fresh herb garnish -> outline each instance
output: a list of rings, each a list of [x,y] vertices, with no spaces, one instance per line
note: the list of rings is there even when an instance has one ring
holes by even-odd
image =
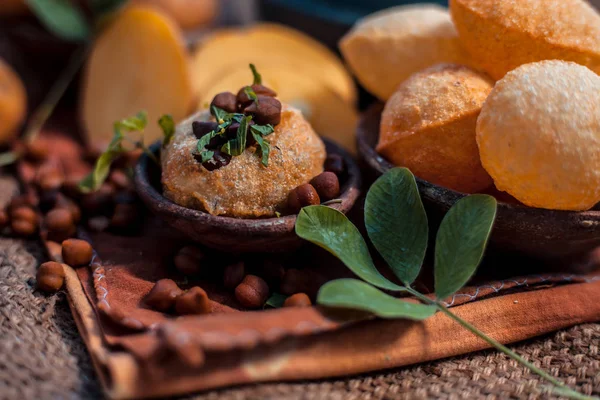
[[[442,301],[454,294],[468,282],[481,261],[495,219],[497,204],[493,197],[481,194],[470,195],[459,200],[448,212],[442,222],[437,233],[434,268],[435,284],[435,299],[430,298],[415,290],[411,285],[419,274],[424,259],[428,236],[427,218],[413,174],[407,168],[394,168],[378,179],[369,190],[365,203],[365,223],[370,240],[402,284],[393,283],[379,273],[372,260],[366,243],[356,227],[340,212],[324,205],[304,207],[298,216],[295,228],[297,235],[325,249],[341,260],[361,280],[344,278],[328,282],[320,288],[317,298],[318,303],[325,306],[357,309],[369,312],[381,318],[405,318],[413,320],[425,320],[439,311],[475,335],[555,385],[557,394],[579,399],[586,398],[479,330],[450,311]],[[384,293],[380,289],[396,292],[405,292],[414,296],[421,303],[411,303]]]
[[[100,155],[95,164],[93,171],[85,177],[79,184],[80,192],[87,193],[98,190],[109,174],[112,163],[129,150],[123,146],[123,142],[128,142],[138,149],[142,149],[147,154],[149,158],[158,163],[156,156],[143,144],[143,132],[147,124],[147,112],[141,111],[134,116],[115,122],[113,126],[114,135],[106,150]],[[158,122],[162,129],[165,136],[163,141],[163,145],[171,140],[174,133],[174,123],[171,116],[165,114]],[[136,140],[131,139],[124,133],[139,132],[141,133]]]
[[[162,143],[163,147],[167,145],[172,139],[175,133],[175,123],[172,116],[170,114],[166,114],[161,117],[158,122],[163,132],[164,137]]]
[[[252,118],[251,116],[244,116],[241,120],[237,129],[235,138],[231,139],[221,147],[221,151],[232,156],[238,156],[242,154],[246,147],[247,133],[248,127]]]
[[[258,97],[255,92],[253,88],[250,86],[246,86],[245,88],[244,86],[244,91],[248,98],[257,103],[258,103]]]
[[[202,165],[216,156],[217,150],[230,156],[240,156],[248,145],[248,135],[251,134],[258,147],[257,153],[261,158],[261,162],[264,166],[268,166],[270,151],[270,142],[264,138],[274,132],[273,124],[255,124],[260,115],[265,122],[265,112],[269,112],[269,117],[273,117],[274,112],[278,113],[276,120],[279,121],[281,104],[276,100],[279,107],[273,107],[273,101],[267,103],[264,109],[258,109],[258,97],[252,86],[246,86],[243,90],[249,99],[253,100],[255,109],[251,111],[245,111],[248,115],[241,113],[230,113],[214,105],[210,105],[210,112],[217,122],[217,128],[201,137],[198,141],[193,155]],[[262,78],[253,64],[249,64],[253,75],[253,85],[262,85]],[[235,123],[239,124],[233,138],[230,126]],[[223,135],[223,141],[211,141],[219,135]],[[271,91],[267,87],[265,90]]]
[[[284,295],[279,293],[273,293],[265,303],[263,308],[269,307],[276,308],[281,308],[287,298],[288,297]]]
[[[249,66],[252,72],[253,76],[253,84],[256,85],[261,85],[262,83],[262,77],[258,72],[254,64],[250,63]]]

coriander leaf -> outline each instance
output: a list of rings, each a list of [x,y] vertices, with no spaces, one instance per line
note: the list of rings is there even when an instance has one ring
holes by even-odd
[[[236,138],[230,140],[222,146],[221,151],[232,156],[237,156],[242,154],[246,147],[247,133],[248,126],[251,120],[252,116],[248,116],[242,119],[236,133]]]
[[[497,202],[493,196],[477,194],[465,197],[455,203],[443,219],[437,234],[435,252],[434,276],[435,280],[435,292],[438,299],[443,299],[453,294],[464,286],[473,275],[483,256],[485,249],[496,215]]]
[[[274,308],[281,308],[287,298],[288,297],[284,295],[279,293],[273,293],[265,303],[264,306],[266,307],[268,306]]]
[[[274,127],[270,124],[266,124],[268,125],[253,125],[250,127],[251,131],[255,132],[263,136],[267,136],[274,132]]]
[[[264,166],[268,166],[268,163],[270,151],[270,142],[266,140],[258,133],[255,130],[251,129],[251,132],[253,137],[259,146],[261,157],[262,155],[261,162]]]
[[[367,282],[380,288],[399,291],[406,289],[389,281],[379,273],[372,260],[365,242],[357,228],[348,219],[342,212],[326,206],[309,206],[303,208],[298,215],[294,230],[298,236],[325,249],[342,261],[356,275]]]
[[[229,113],[224,110],[213,105],[212,107],[211,105],[211,113],[215,118],[218,124],[222,124],[221,120],[222,121],[230,121],[233,115]]]
[[[159,119],[158,123],[162,129],[164,137],[162,145],[165,146],[171,141],[175,133],[175,124],[173,118],[170,114],[165,114]]]
[[[365,202],[365,223],[369,237],[377,250],[382,256],[398,278],[407,285],[411,284],[419,274],[424,259],[428,241],[428,225],[427,216],[421,200],[415,179],[412,173],[406,168],[395,168],[390,170],[382,176],[372,185],[367,194]]]
[[[262,78],[261,76],[258,72],[254,64],[250,63],[249,66],[252,72],[253,76],[253,84],[262,84]]]
[[[213,158],[214,156],[214,151],[209,150],[205,150],[200,153],[201,159],[201,163],[203,163]]]
[[[143,131],[147,124],[147,111],[139,111],[135,116],[123,119],[114,125],[122,129],[129,131]]]
[[[125,151],[122,149],[120,150],[107,150],[99,157],[92,172],[85,177],[79,184],[80,191],[84,193],[88,193],[96,191],[106,179],[109,173],[112,162],[120,156]]]
[[[356,309],[370,312],[381,318],[404,318],[418,321],[426,319],[435,314],[437,309],[435,305],[429,305],[418,303],[414,303],[393,297],[362,281],[354,279],[344,278],[346,279],[339,279],[325,283],[320,289],[317,296],[317,303],[329,307],[338,307]]]
[[[252,100],[257,103],[258,103],[258,98],[256,94],[253,89],[249,86],[246,86],[244,89],[245,94]]]
[[[211,140],[212,139],[217,136],[221,134],[219,129],[216,130],[212,131],[204,135],[198,140],[197,145],[197,150],[200,154],[201,153],[206,150],[206,146],[208,146]]]
[[[88,24],[84,15],[79,8],[75,6],[73,2],[66,0],[25,0],[28,6],[44,26],[50,31],[59,37],[63,39],[75,41],[83,41],[88,40],[91,36],[91,29]]]

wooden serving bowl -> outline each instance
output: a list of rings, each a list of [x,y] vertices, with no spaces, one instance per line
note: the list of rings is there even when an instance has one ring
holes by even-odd
[[[507,203],[499,200],[496,220],[492,233],[490,243],[496,250],[514,252],[538,258],[551,259],[559,263],[579,258],[600,245],[600,211],[591,210],[583,212],[550,210],[528,207],[521,204]],[[383,105],[374,103],[361,117],[357,130],[357,145],[359,154],[369,169],[379,175],[394,167],[393,165],[376,152],[375,148],[379,138],[379,126]],[[466,195],[434,184],[421,179],[416,179],[423,202],[434,227],[455,202]]]
[[[245,219],[210,215],[205,212],[180,206],[163,196],[161,182],[161,170],[148,156],[142,155],[135,168],[135,181],[136,189],[141,199],[151,211],[167,223],[193,240],[208,247],[227,252],[241,253],[279,252],[293,250],[303,242],[295,233],[296,214],[276,218]],[[341,191],[340,202],[329,205],[345,214],[350,210],[360,194],[361,181],[360,172],[356,163],[348,152],[333,142],[324,138],[327,154],[338,154],[344,158],[346,172],[340,180]],[[157,143],[150,147],[157,155],[161,143]]]

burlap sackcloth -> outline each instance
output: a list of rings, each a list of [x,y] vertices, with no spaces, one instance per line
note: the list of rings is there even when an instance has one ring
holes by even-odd
[[[163,229],[150,226],[143,240],[99,235],[91,239],[100,254],[112,258],[107,264],[99,262],[88,268],[67,271],[68,300],[107,394],[116,398],[131,398],[175,394],[230,385],[268,380],[292,380],[347,375],[427,361],[482,349],[487,346],[438,316],[422,324],[390,321],[367,321],[347,327],[344,319],[318,309],[289,309],[270,312],[218,314],[209,318],[187,317],[172,321],[144,307],[141,299],[157,278],[168,272],[163,260],[175,247],[159,234]],[[44,376],[33,372],[40,367],[58,380],[36,392],[37,398],[55,398],[65,394],[61,386],[68,382],[76,382],[73,363],[65,373],[70,379],[61,378],[60,367],[67,360],[78,359],[61,343],[48,349],[52,340],[38,340],[31,326],[23,326],[25,313],[44,334],[69,332],[73,346],[81,346],[67,313],[54,306],[60,295],[45,299],[32,289],[36,261],[31,259],[27,266],[14,261],[23,251],[14,240],[7,239],[1,274],[3,294],[2,320],[3,338],[5,367],[1,367],[2,383],[9,398],[31,396],[39,386],[22,382],[35,375],[42,384]],[[558,278],[526,277],[527,287],[543,289],[493,297],[497,291],[523,287],[518,279],[474,287],[452,301],[455,311],[504,342],[513,342],[583,322],[597,321],[600,316],[599,279],[564,276]],[[492,376],[491,370],[464,360],[464,376],[439,372],[449,380],[443,385],[435,375],[428,379],[423,367],[382,376],[382,385],[374,384],[373,396],[396,395],[441,397],[460,393],[452,387],[463,382],[462,391],[504,395],[505,385],[516,395],[540,395],[544,386],[515,364],[498,355],[492,358],[506,367],[495,385],[476,386]],[[598,393],[598,328],[592,325],[574,333],[581,336],[576,345],[586,349],[590,360],[575,355],[568,368],[553,368],[552,358],[542,357],[540,363],[554,375],[564,373],[586,393]],[[158,347],[165,345],[151,328],[163,323],[172,325],[177,332],[196,339],[207,357],[201,368],[192,370],[183,365],[178,355],[166,364],[150,359],[146,370],[142,361]],[[293,396],[328,397],[319,391],[321,386],[331,395],[348,390],[353,394],[362,392],[350,381],[341,388],[330,383],[313,384],[314,393],[302,385],[269,385],[223,392],[236,396],[282,398],[285,393],[267,391],[289,387]],[[75,151],[65,144],[60,159],[66,169],[75,168],[76,161],[68,159]],[[26,348],[30,353],[21,357],[16,349]],[[84,384],[79,390],[93,391],[93,385]],[[90,361],[84,359],[80,364],[89,371]],[[227,305],[232,300],[226,296],[218,301]],[[31,362],[31,374],[21,374]],[[164,248],[155,248],[156,237]],[[64,354],[56,354],[61,345]],[[364,382],[374,382],[371,375]],[[559,286],[544,290],[557,282]],[[53,137],[53,146],[60,142]]]

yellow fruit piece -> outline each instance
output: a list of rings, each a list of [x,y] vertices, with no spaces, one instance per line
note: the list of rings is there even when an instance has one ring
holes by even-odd
[[[428,67],[443,62],[469,65],[469,61],[459,42],[457,33],[453,25],[447,9],[434,5],[416,5],[395,7],[378,12],[358,21],[351,31],[342,38],[339,44],[340,51],[353,72],[364,87],[381,100],[387,100],[401,83],[411,75]]]
[[[190,29],[205,25],[213,21],[218,12],[219,6],[218,0],[130,0],[130,4],[135,5],[146,5],[156,7],[170,16],[176,21],[182,29]]]
[[[156,122],[162,114],[170,113],[176,121],[185,117],[192,108],[193,94],[188,56],[179,28],[171,19],[153,9],[140,7],[128,7],[103,31],[96,41],[86,67],[83,85],[83,105],[81,113],[81,119],[91,141],[108,142],[114,133],[112,127],[114,122],[143,110],[148,111],[148,125],[145,132],[145,143],[150,143],[162,137],[162,132]]]
[[[587,210],[600,201],[600,77],[587,68],[571,62],[555,61],[544,61],[524,65],[510,72],[498,82],[483,106],[477,125],[477,140],[483,165],[492,177],[498,189],[507,192],[526,205],[533,207],[562,210]]]
[[[379,144],[377,150],[394,164],[407,167],[418,177],[432,183],[465,193],[478,192],[492,185],[492,180],[481,165],[475,135],[476,121],[482,106],[494,83],[490,79],[464,66],[448,64],[442,64],[413,75],[401,84],[386,104],[381,119]]]
[[[25,119],[27,108],[27,97],[25,88],[20,78],[12,68],[0,58],[0,144],[6,144],[16,137],[18,130]]]
[[[233,72],[242,66],[246,69],[249,63],[254,63],[260,71],[269,66],[275,66],[282,69],[291,69],[314,80],[336,92],[342,99],[351,104],[356,103],[357,94],[352,78],[340,60],[329,50],[317,41],[298,31],[281,25],[262,23],[247,28],[225,29],[214,32],[199,45],[193,55],[193,64],[194,86],[201,97],[205,97],[206,88],[212,86],[215,79]]]
[[[585,0],[450,0],[451,13],[462,43],[475,62],[494,79],[500,79],[508,72],[523,64],[552,59],[573,61],[586,66],[598,73],[600,72],[600,16]]]
[[[263,84],[277,92],[277,98],[281,101],[301,110],[304,116],[319,135],[332,139],[355,154],[355,140],[354,133],[358,118],[356,109],[328,87],[295,69],[284,69],[268,64],[261,68],[257,68],[263,79]],[[229,91],[236,94],[241,87],[251,84],[253,77],[246,64],[231,72],[226,74],[205,89],[199,103],[199,109],[205,108],[212,100],[215,95],[222,92]]]

